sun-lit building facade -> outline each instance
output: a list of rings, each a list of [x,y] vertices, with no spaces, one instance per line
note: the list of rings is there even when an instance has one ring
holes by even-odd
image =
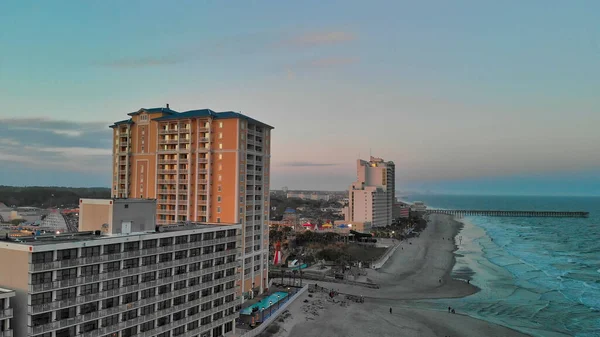
[[[112,198],[157,199],[156,220],[159,225],[184,222],[241,223],[244,234],[243,247],[244,251],[242,293],[255,289],[261,292],[267,283],[269,198],[271,126],[236,112],[217,112],[207,109],[178,112],[170,109],[168,105],[164,108],[141,109],[128,114],[130,118],[113,124],[113,173]]]

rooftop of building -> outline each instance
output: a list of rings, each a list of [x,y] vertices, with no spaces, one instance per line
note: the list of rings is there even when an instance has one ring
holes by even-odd
[[[140,110],[127,114],[131,116],[134,116],[144,112],[151,114],[156,113],[162,113],[166,115],[157,118],[153,118],[154,121],[164,121],[182,119],[204,117],[210,117],[216,119],[229,119],[233,118],[246,120],[252,123],[260,125],[268,128],[273,129],[274,127],[245,115],[237,112],[232,111],[216,112],[210,109],[201,109],[178,112],[169,108],[141,108]],[[124,124],[133,124],[132,118],[125,120],[119,121],[110,126],[112,128]]]
[[[0,240],[8,241],[12,243],[20,244],[30,246],[39,246],[56,244],[61,243],[102,240],[112,238],[124,238],[132,236],[138,236],[151,235],[159,233],[174,233],[195,230],[213,230],[220,229],[224,230],[233,229],[240,229],[241,225],[221,223],[183,223],[181,224],[156,226],[154,231],[136,232],[125,234],[105,234],[100,231],[72,232],[62,233],[59,232],[33,233],[29,235],[17,230],[4,230],[0,231],[1,235]]]

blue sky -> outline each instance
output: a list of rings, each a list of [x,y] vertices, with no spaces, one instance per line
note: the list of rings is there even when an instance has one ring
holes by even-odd
[[[600,101],[597,96],[600,86],[600,1],[575,1],[323,1],[66,1],[41,2],[4,0],[0,5],[0,184],[83,185],[106,186],[110,185],[110,132],[107,125],[142,107],[164,106],[167,102],[178,111],[200,108],[240,111],[274,126],[272,187],[276,188],[341,189],[348,187],[355,173],[355,158],[372,154],[396,161],[399,187],[459,191],[471,186],[487,186],[487,193],[504,192],[509,185],[516,192],[526,184],[533,193],[600,194],[600,146]],[[581,186],[564,183],[566,176],[577,180]]]

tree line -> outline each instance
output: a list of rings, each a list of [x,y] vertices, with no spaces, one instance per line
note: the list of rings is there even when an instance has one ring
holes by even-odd
[[[4,186],[0,185],[0,201],[10,207],[24,207],[24,206],[45,208],[56,207],[62,208],[77,207],[80,198],[98,198],[103,199],[112,197],[110,188],[104,188],[100,187],[88,188],[56,187],[40,187],[36,186],[26,187]]]

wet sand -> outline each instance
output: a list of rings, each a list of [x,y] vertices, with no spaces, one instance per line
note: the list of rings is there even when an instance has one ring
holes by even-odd
[[[419,236],[402,242],[401,246],[380,270],[370,270],[368,277],[380,285],[380,289],[371,289],[343,284],[318,282],[318,285],[344,293],[364,296],[366,302],[361,304],[352,302],[342,305],[343,296],[339,296],[333,301],[323,293],[313,294],[313,298],[305,294],[288,308],[289,314],[277,323],[282,328],[272,336],[282,337],[319,336],[456,336],[521,337],[526,335],[499,325],[493,324],[458,313],[454,314],[448,313],[446,307],[433,310],[411,309],[411,300],[443,298],[455,298],[467,296],[478,291],[477,287],[461,280],[451,279],[451,272],[455,262],[454,252],[457,248],[453,239],[462,228],[462,224],[445,215],[432,215],[427,228]]]

